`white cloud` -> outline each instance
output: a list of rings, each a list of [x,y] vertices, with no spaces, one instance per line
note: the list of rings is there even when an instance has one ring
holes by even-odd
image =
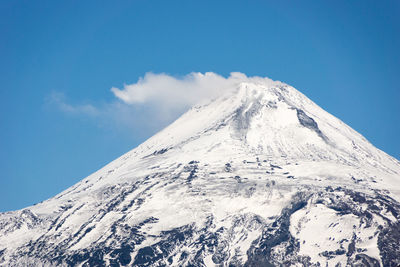
[[[233,72],[227,78],[212,72],[201,73],[193,72],[182,77],[175,77],[164,73],[158,74],[150,73],[146,73],[144,77],[139,79],[137,83],[125,85],[122,90],[114,87],[111,90],[117,98],[128,104],[133,104],[152,103],[156,105],[160,105],[164,109],[177,109],[191,106],[203,100],[213,98],[225,91],[235,88],[235,85],[241,82],[252,81],[272,82],[271,79],[258,77],[248,77],[244,74],[239,72]]]

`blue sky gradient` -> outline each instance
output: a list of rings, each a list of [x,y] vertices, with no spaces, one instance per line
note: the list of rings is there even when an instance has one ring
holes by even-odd
[[[251,76],[265,76],[288,83],[302,92],[323,108],[354,128],[380,149],[400,159],[400,84],[400,1],[142,1],[10,1],[0,1],[0,170],[0,211],[19,209],[44,200],[60,192],[139,144],[174,119],[152,120],[156,115],[150,104],[137,105],[123,111],[125,120],[114,120],[117,115],[92,114],[89,107],[95,107],[112,114],[119,104],[110,89],[135,82],[147,72],[164,73],[180,76],[193,72],[214,72],[227,77],[231,71],[239,71]]]

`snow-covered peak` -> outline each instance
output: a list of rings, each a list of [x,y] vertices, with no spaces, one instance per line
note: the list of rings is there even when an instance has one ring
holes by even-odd
[[[280,82],[247,81],[241,82],[223,95],[204,104],[195,106],[169,126],[129,153],[140,158],[152,154],[163,154],[169,151],[181,150],[187,154],[194,153],[209,153],[215,150],[215,156],[219,156],[215,146],[226,148],[222,152],[222,157],[226,157],[226,150],[243,151],[250,153],[272,157],[287,157],[296,159],[321,160],[332,160],[346,164],[357,166],[365,164],[395,172],[394,168],[398,165],[397,161],[374,147],[362,136],[338,119],[326,112],[305,96],[292,87]],[[199,143],[201,147],[192,148],[192,145]]]

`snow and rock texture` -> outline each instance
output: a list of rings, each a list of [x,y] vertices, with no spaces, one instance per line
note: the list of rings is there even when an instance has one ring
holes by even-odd
[[[400,262],[400,163],[372,145],[363,137],[348,126],[323,110],[295,89],[285,84],[261,80],[240,83],[228,93],[204,105],[195,106],[169,126],[139,146],[55,197],[22,210],[0,214],[0,266],[237,266],[398,266]]]

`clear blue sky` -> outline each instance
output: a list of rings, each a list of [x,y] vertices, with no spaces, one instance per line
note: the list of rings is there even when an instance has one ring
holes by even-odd
[[[231,71],[240,71],[250,76],[257,75],[283,81],[297,88],[322,107],[361,133],[377,147],[400,159],[400,84],[400,1],[168,1],[4,1],[0,1],[0,211],[19,209],[46,199],[60,192],[139,144],[168,122],[139,125],[141,121],[152,121],[151,107],[137,106],[127,113],[137,122],[129,127],[122,123],[112,122],[112,118],[87,114],[84,107],[88,105],[110,109],[115,98],[110,89],[132,83],[149,71],[181,75],[194,71],[204,72],[211,71],[227,76]],[[80,107],[82,112],[68,112],[69,105]]]

